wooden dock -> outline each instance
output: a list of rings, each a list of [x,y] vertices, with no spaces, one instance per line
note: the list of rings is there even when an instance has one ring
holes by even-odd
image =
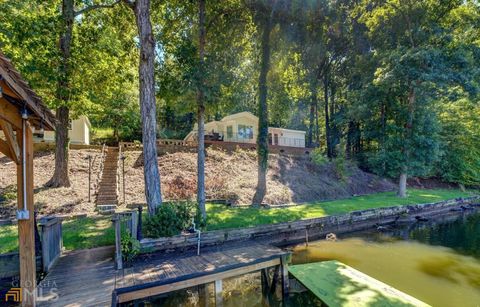
[[[385,306],[408,307],[429,307],[425,303],[384,283],[338,261],[326,261],[320,262],[295,265],[289,267],[289,272],[302,284],[320,299],[329,306]]]
[[[114,289],[116,272],[113,259],[114,251],[114,247],[97,248],[67,252],[58,259],[44,280],[40,282],[38,288],[39,293],[37,301],[39,306],[109,306],[111,303],[111,294]]]
[[[213,282],[215,283],[216,305],[222,305],[222,279],[238,276],[257,271],[262,271],[262,279],[271,290],[279,280],[286,295],[288,288],[288,277],[287,258],[290,253],[275,247],[246,242],[241,245],[230,245],[202,250],[201,256],[197,256],[195,251],[180,253],[143,255],[129,267],[119,270],[114,269],[114,247],[69,252],[61,256],[49,273],[39,286],[41,294],[38,299],[38,306],[117,306],[118,304]],[[275,267],[274,280],[268,280],[266,269]]]
[[[245,245],[227,246],[219,247],[204,251],[199,257],[193,252],[178,255],[153,256],[139,260],[130,268],[126,268],[118,271],[112,298],[112,306],[122,303],[153,296],[208,283],[215,282],[216,305],[221,305],[222,280],[228,278],[276,267],[281,275],[273,278],[281,278],[284,292],[288,291],[288,278],[287,257],[290,253],[275,247],[251,243]],[[274,284],[275,280],[269,283]]]

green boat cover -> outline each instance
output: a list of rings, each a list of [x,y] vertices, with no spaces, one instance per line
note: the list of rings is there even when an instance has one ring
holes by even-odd
[[[342,306],[373,306],[377,307],[400,306],[429,306],[421,301],[398,290],[363,273],[338,261],[326,261],[313,263],[295,265],[289,266],[289,272],[304,286],[330,307]]]

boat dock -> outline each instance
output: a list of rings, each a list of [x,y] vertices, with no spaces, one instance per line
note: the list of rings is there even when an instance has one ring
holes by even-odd
[[[378,306],[425,307],[429,305],[380,281],[373,278],[349,266],[337,261],[326,261],[313,263],[295,265],[288,267],[289,271],[301,284],[329,306]]]
[[[268,268],[275,268],[272,281],[265,280],[270,287],[280,281],[284,295],[288,292],[288,274],[287,259],[290,253],[275,247],[248,242],[241,245],[235,245],[221,246],[202,250],[201,255],[196,255],[196,250],[183,253],[170,253],[143,255],[129,267],[119,270],[114,270],[113,249],[97,249],[67,253],[60,258],[47,276],[42,282],[42,295],[39,299],[39,306],[116,306],[123,303],[213,282],[215,286],[216,305],[222,305],[222,280],[262,270],[262,281],[269,274],[263,274]],[[49,295],[50,290],[54,290],[53,295]]]

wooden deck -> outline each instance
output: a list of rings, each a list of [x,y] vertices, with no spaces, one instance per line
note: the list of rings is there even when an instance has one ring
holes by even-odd
[[[283,274],[288,274],[286,267],[286,258],[290,253],[274,247],[246,242],[241,245],[231,245],[203,250],[199,257],[194,251],[182,253],[144,255],[129,267],[119,270],[114,270],[114,247],[109,247],[69,252],[61,256],[50,272],[40,285],[39,306],[114,306],[120,303],[148,297],[208,283],[215,282],[216,296],[221,302],[221,291],[223,279],[278,266]]]
[[[115,285],[115,273],[113,257],[114,253],[114,247],[99,248],[75,251],[66,253],[60,257],[46,277],[39,285],[39,289],[38,306],[111,306],[111,295]]]
[[[221,280],[272,267],[286,265],[286,257],[289,253],[275,247],[250,243],[245,245],[227,246],[202,251],[201,255],[197,256],[194,252],[167,256],[152,256],[138,260],[131,268],[126,268],[117,272],[114,295],[115,302],[111,305],[130,301],[212,282],[221,287]]]

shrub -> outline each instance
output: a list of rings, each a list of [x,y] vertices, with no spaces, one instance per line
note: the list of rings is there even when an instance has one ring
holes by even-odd
[[[126,232],[124,234],[123,232],[121,239],[121,243],[122,257],[125,262],[129,262],[133,260],[140,252],[140,242],[132,237],[130,233]]]
[[[155,215],[147,217],[144,224],[144,235],[149,238],[170,237],[181,233],[181,231],[185,230],[191,226],[192,219],[197,217],[197,207],[195,203],[189,202],[164,202],[156,211]]]
[[[324,155],[323,151],[319,148],[314,148],[316,149],[313,149],[310,155],[313,163],[319,166],[322,166],[328,163],[328,158]]]

